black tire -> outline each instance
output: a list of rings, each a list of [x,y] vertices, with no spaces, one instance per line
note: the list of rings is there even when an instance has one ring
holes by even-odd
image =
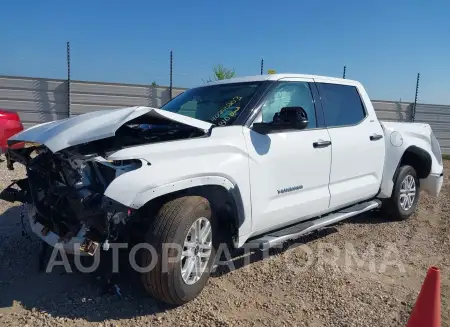
[[[420,195],[420,183],[415,169],[408,165],[404,165],[399,167],[395,175],[394,180],[394,185],[391,197],[384,202],[383,207],[384,211],[393,219],[398,220],[405,220],[409,218],[415,211],[417,207]],[[400,200],[401,191],[402,184],[407,176],[411,176],[414,178],[415,186],[416,191],[414,199],[411,206],[407,209],[402,208]]]
[[[215,257],[215,252],[216,244],[213,243],[212,250],[205,271],[199,280],[191,285],[186,284],[181,275],[181,268],[180,264],[181,252],[174,250],[169,250],[168,260],[176,259],[178,261],[174,264],[169,264],[164,270],[162,259],[164,243],[174,243],[183,246],[185,238],[190,228],[198,218],[203,217],[211,223],[212,237],[213,242],[218,239],[216,222],[208,200],[199,196],[185,196],[169,201],[163,205],[154,219],[146,236],[146,242],[153,246],[158,256],[156,266],[148,272],[142,274],[142,283],[147,292],[156,299],[171,304],[180,305],[190,301],[199,295],[206,283],[209,277],[209,273]],[[141,255],[141,263],[142,267],[146,267],[150,265],[152,258],[150,251],[144,250]]]

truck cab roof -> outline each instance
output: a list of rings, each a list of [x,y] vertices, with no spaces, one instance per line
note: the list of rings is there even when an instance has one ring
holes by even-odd
[[[285,73],[281,74],[274,74],[258,75],[238,77],[222,80],[215,81],[199,86],[205,86],[225,84],[238,83],[248,82],[269,81],[273,81],[281,79],[296,78],[304,78],[317,79],[323,82],[328,82],[338,84],[351,85],[360,86],[360,83],[354,80],[333,77],[316,75],[300,74]]]

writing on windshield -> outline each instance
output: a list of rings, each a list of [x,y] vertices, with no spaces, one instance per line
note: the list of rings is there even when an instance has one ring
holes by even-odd
[[[220,119],[220,120],[217,124],[217,125],[222,126],[226,125],[229,120],[236,116],[237,112],[240,110],[240,106],[235,106],[235,104],[242,100],[242,96],[235,96],[221,109],[209,120],[214,123]],[[231,109],[233,110],[228,110]]]
[[[263,82],[246,82],[240,83],[219,84],[215,85],[198,87],[187,90],[163,106],[161,109],[180,114],[201,120],[210,122],[218,126],[225,126],[232,125],[241,112],[247,105],[259,88]]]

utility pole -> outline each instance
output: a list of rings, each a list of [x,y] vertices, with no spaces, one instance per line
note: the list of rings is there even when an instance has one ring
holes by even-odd
[[[264,61],[265,60],[261,59],[261,69],[260,67],[261,72],[260,70],[261,75],[263,75],[263,71]]]
[[[347,78],[346,77],[346,67],[344,64],[343,75],[343,79]]]
[[[170,86],[169,90],[170,94],[170,100],[172,100],[172,96],[173,80],[173,53],[174,52],[170,51]]]
[[[417,76],[416,85],[415,98],[413,110],[412,115],[412,122],[414,122],[415,121],[416,109],[418,95],[419,87],[420,73],[418,73]]]
[[[70,42],[67,42],[66,46],[67,62],[67,92],[68,112],[68,116],[70,119],[71,115],[71,93],[70,86],[71,82],[70,61]]]

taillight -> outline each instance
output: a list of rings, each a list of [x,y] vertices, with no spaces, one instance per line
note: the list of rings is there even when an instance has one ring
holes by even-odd
[[[439,163],[440,164],[442,165],[442,154],[440,146],[438,141],[433,131],[431,131],[430,140],[431,138],[431,147],[432,151]]]

